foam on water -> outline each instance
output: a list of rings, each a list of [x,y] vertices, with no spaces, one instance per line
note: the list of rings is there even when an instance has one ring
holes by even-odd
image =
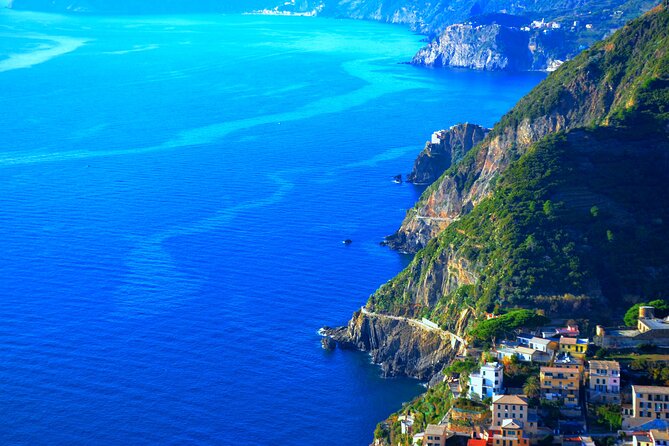
[[[0,72],[29,68],[47,62],[52,59],[74,51],[87,43],[87,39],[48,35],[36,34],[24,34],[17,37],[48,42],[48,44],[40,45],[31,52],[10,54],[4,60],[0,60]],[[4,36],[0,34],[0,39]],[[12,35],[13,38],[18,36]]]
[[[106,157],[138,155],[212,143],[232,133],[268,124],[280,125],[282,123],[312,118],[326,114],[336,114],[361,105],[387,94],[418,88],[424,83],[402,79],[395,80],[381,74],[381,70],[377,64],[380,59],[365,59],[346,63],[341,66],[350,75],[363,81],[367,84],[361,88],[336,96],[327,96],[303,106],[293,111],[260,116],[209,125],[180,132],[177,136],[161,144],[147,147],[89,151],[72,151],[19,155],[16,151],[0,153],[0,166],[5,166],[51,162],[57,162]],[[291,91],[290,87],[282,91]]]

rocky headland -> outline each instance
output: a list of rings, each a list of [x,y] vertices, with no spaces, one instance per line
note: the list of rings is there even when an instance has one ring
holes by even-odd
[[[415,161],[412,171],[406,180],[418,185],[429,185],[438,179],[445,170],[462,159],[465,154],[484,139],[489,130],[475,124],[465,123],[452,126],[447,130],[435,132]]]
[[[412,59],[413,64],[436,67],[452,67],[494,71],[495,70],[522,71],[531,69],[533,58],[529,48],[529,33],[495,24],[477,26],[469,24],[456,24],[448,27],[428,45],[420,50]]]
[[[403,374],[429,380],[465,345],[470,327],[494,306],[540,308],[550,315],[581,313],[585,315],[597,308],[601,314],[638,299],[669,294],[669,200],[657,194],[669,189],[669,80],[669,11],[660,6],[560,67],[526,96],[477,143],[456,160],[431,184],[405,219],[394,239],[394,248],[417,253],[409,266],[370,297],[363,311],[357,311],[347,326],[325,331],[342,347],[366,350],[388,375]],[[448,140],[462,142],[464,125],[451,128]],[[418,157],[424,164],[433,150],[442,149],[441,141]]]

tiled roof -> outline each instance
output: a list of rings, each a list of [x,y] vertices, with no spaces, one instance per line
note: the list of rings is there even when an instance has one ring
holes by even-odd
[[[447,431],[447,426],[445,425],[440,425],[428,424],[426,428],[425,433],[427,435],[445,435]]]
[[[501,395],[493,398],[493,404],[521,404],[527,405],[528,403],[527,397],[524,395]]]
[[[616,361],[591,360],[590,359],[589,364],[590,370],[595,369],[618,370],[620,370],[620,364]]]

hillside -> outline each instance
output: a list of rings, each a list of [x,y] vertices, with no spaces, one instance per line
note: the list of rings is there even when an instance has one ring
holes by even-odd
[[[419,319],[425,316],[458,335],[465,335],[472,320],[495,306],[543,308],[550,315],[579,311],[583,316],[596,309],[601,315],[635,300],[669,295],[669,54],[669,11],[660,6],[557,70],[525,97],[495,126],[485,140],[449,169],[424,194],[403,225],[403,239],[422,246],[409,266],[370,297],[365,309],[371,314],[389,314]],[[424,334],[399,323],[357,312],[347,328],[333,333],[344,344],[372,350],[372,357],[397,374],[420,365],[420,351],[431,351]],[[457,349],[457,344],[431,363],[431,371],[446,363]],[[405,331],[401,349],[387,346],[399,330]],[[431,224],[418,214],[444,216]],[[444,351],[440,344],[433,340],[431,347]]]

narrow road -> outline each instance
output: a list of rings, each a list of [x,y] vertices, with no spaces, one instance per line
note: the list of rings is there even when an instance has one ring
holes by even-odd
[[[416,214],[415,218],[421,220],[425,220],[444,221],[450,221],[454,220],[451,218],[437,217],[433,217],[417,215]]]
[[[361,312],[366,316],[390,319],[409,323],[422,329],[429,331],[435,331],[442,336],[448,338],[454,348],[455,341],[460,342],[462,346],[467,346],[465,339],[447,330],[427,324],[421,320],[400,316],[389,315],[380,313],[370,312],[362,305]]]

